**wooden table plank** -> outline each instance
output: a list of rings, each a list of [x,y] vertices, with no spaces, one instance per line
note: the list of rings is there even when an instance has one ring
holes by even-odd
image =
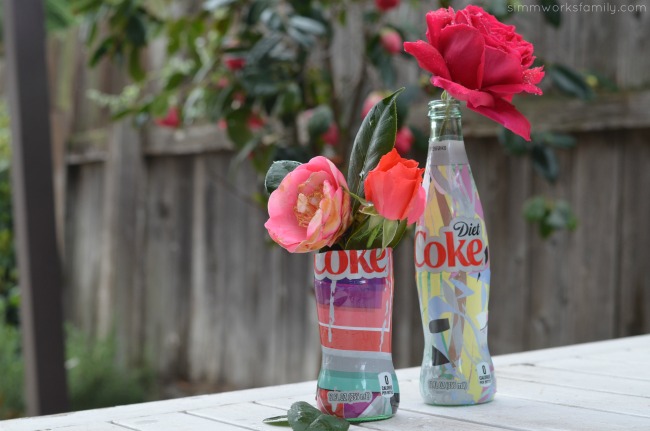
[[[650,334],[637,336],[573,345],[514,353],[505,355],[495,356],[493,359],[495,367],[502,367],[513,364],[532,363],[560,358],[564,358],[597,354],[612,354],[623,351],[635,350],[640,348],[643,349],[650,345]]]
[[[531,365],[513,365],[506,368],[498,368],[496,372],[497,380],[497,388],[500,376],[527,382],[535,382],[564,387],[570,387],[608,393],[626,395],[631,395],[641,397],[650,397],[650,384],[645,380],[623,379],[616,377],[602,375],[598,376],[566,370],[545,368]]]
[[[647,431],[650,427],[650,420],[646,418],[541,402],[534,400],[517,398],[498,393],[494,401],[486,404],[455,408],[427,405],[421,401],[418,391],[418,383],[410,381],[403,384],[404,403],[400,406],[403,412],[415,412],[445,418],[462,420],[484,425],[500,426],[510,429],[536,431],[555,431],[559,430],[586,431],[605,431],[630,430]]]
[[[650,398],[613,394],[605,394],[590,390],[570,388],[533,382],[514,380],[499,375],[497,383],[498,396],[506,395],[507,396],[569,406],[650,418]]]
[[[538,362],[535,366],[550,369],[556,369],[599,376],[611,376],[621,379],[644,380],[650,382],[650,360],[644,361],[620,363],[606,360],[601,357],[576,357],[574,358],[566,358],[549,361]]]
[[[125,431],[130,429],[118,425],[106,422],[98,422],[96,423],[92,423],[81,425],[69,426],[60,428],[52,429],[52,431]]]
[[[29,431],[55,428],[94,422],[109,422],[115,420],[196,409],[240,402],[253,401],[258,397],[267,398],[279,394],[287,395],[313,392],[315,387],[315,381],[252,389],[208,395],[167,400],[138,404],[68,413],[56,415],[26,418],[0,422],[0,431]]]
[[[241,431],[249,428],[244,427],[203,418],[185,413],[179,412],[177,413],[171,413],[140,417],[115,421],[116,424],[121,425],[135,431],[211,431]]]

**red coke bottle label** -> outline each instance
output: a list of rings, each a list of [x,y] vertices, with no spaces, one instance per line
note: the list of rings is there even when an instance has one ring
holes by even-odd
[[[349,279],[374,278],[385,277],[389,275],[391,254],[390,249],[373,249],[371,250],[342,250],[316,254],[314,257],[314,274],[316,279],[321,280],[325,278],[332,280]]]
[[[418,226],[415,237],[415,265],[418,272],[426,271],[434,273],[463,271],[468,272],[473,272],[485,269],[488,264],[488,247],[483,234],[480,220],[476,218],[457,217],[451,220],[450,225],[440,228],[438,236],[431,237],[423,226]]]

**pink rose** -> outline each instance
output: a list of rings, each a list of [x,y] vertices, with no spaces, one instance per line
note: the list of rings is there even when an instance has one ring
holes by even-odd
[[[536,86],[544,76],[543,67],[530,68],[534,60],[532,45],[515,32],[515,27],[500,23],[496,18],[477,6],[471,5],[455,13],[452,8],[443,8],[427,13],[427,41],[405,42],[404,49],[416,58],[420,67],[434,74],[431,81],[434,85],[445,90],[455,98],[467,102],[468,108],[493,120],[530,141],[530,123],[511,103],[513,95],[523,92],[541,95],[542,91]]]
[[[395,148],[381,158],[377,167],[369,172],[364,182],[365,198],[374,204],[376,210],[383,217],[390,220],[402,220],[407,219],[408,224],[416,222],[425,210],[426,196],[422,183],[424,169],[419,169],[417,161],[402,159]]]
[[[376,6],[380,11],[384,12],[398,6],[400,2],[400,0],[375,0],[375,4]]]
[[[372,91],[366,98],[363,104],[362,109],[361,117],[364,118],[368,115],[369,111],[379,102],[386,96],[383,93],[378,91]]]
[[[155,123],[160,126],[174,128],[178,128],[180,125],[180,119],[179,112],[178,108],[174,107],[170,107],[165,117],[155,119]]]
[[[382,46],[388,53],[393,54],[399,53],[401,51],[403,42],[401,37],[399,33],[393,29],[387,28],[380,31],[380,42]]]
[[[342,173],[326,157],[318,156],[313,158],[307,163],[299,166],[285,177],[278,188],[271,195],[268,203],[269,219],[265,225],[272,239],[288,251],[300,253],[314,251],[326,246],[332,246],[351,223],[351,211],[350,198],[345,190],[348,186]]]
[[[408,126],[403,126],[397,131],[395,144],[395,148],[399,153],[400,155],[404,155],[408,153],[411,149],[414,141],[414,136],[411,130]]]

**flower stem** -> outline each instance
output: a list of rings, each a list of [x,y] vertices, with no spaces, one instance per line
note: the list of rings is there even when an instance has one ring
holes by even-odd
[[[439,134],[436,138],[441,139],[445,134],[446,130],[449,120],[449,116],[451,108],[451,101],[453,100],[446,91],[443,91],[441,95],[441,100],[446,103],[445,114],[443,121],[439,130]]]

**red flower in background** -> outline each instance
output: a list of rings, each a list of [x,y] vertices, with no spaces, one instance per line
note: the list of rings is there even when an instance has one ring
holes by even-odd
[[[367,96],[363,103],[361,115],[362,119],[365,118],[373,107],[382,100],[383,100],[385,96],[383,92],[373,91]]]
[[[496,18],[477,6],[471,5],[457,12],[451,8],[432,11],[426,14],[427,28],[427,41],[404,42],[404,50],[416,58],[420,67],[434,74],[431,81],[434,85],[443,89],[455,98],[467,102],[468,108],[493,120],[530,141],[530,122],[510,103],[513,95],[524,92],[541,95],[542,91],[536,86],[545,75],[542,67],[530,68],[534,60],[532,45],[515,32],[515,27],[500,23]]]
[[[232,71],[235,71],[243,69],[246,63],[246,58],[232,55],[224,55],[224,63],[227,68]]]
[[[414,141],[414,136],[409,127],[407,126],[403,126],[397,131],[395,144],[394,147],[398,151],[400,155],[404,155],[408,153],[411,149]]]
[[[397,31],[393,29],[388,28],[384,29],[380,32],[380,42],[382,46],[388,53],[393,54],[399,53],[401,51],[403,42],[401,36]]]
[[[335,146],[339,143],[339,130],[335,122],[331,122],[329,127],[326,132],[321,135],[323,142],[328,145]]]
[[[376,7],[383,12],[384,12],[398,6],[400,2],[400,0],[375,0]]]
[[[157,125],[165,127],[176,128],[180,127],[180,120],[179,111],[177,107],[170,107],[165,117],[161,118],[157,118],[154,120]]]

